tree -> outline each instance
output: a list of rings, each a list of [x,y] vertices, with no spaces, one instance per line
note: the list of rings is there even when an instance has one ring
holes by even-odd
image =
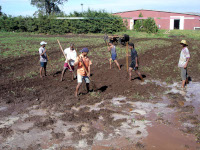
[[[31,0],[31,5],[35,6],[39,9],[39,13],[40,12],[46,13],[46,15],[57,14],[61,12],[61,11],[58,5],[63,5],[65,1],[66,2],[69,0]]]
[[[144,20],[143,19],[139,19],[137,20],[135,26],[134,24],[134,29],[139,32],[141,32],[154,33],[158,32],[158,28],[156,24],[154,19],[153,18],[149,18]],[[143,17],[142,12],[141,14],[140,12],[139,17]]]
[[[143,31],[143,19],[139,19],[136,21],[136,25],[135,23],[134,28],[135,30],[140,32]],[[143,17],[142,13],[140,13],[138,17],[140,18]]]
[[[2,14],[3,14],[1,10],[2,8],[0,5],[0,16],[2,16]]]
[[[145,32],[150,33],[154,33],[158,32],[158,28],[156,24],[154,19],[153,18],[149,18],[147,19],[143,22],[144,30]]]

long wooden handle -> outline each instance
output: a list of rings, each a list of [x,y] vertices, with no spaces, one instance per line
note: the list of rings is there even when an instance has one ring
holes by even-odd
[[[80,61],[82,65],[84,68],[84,70],[88,76],[88,72],[83,62],[81,61]],[[90,76],[89,79],[91,80]],[[80,60],[80,57],[79,58]]]
[[[126,61],[127,71],[128,73],[128,42],[126,42]]]
[[[62,51],[64,56],[68,63],[70,70],[72,70],[73,71],[70,64],[69,65],[69,61],[64,53],[64,52],[60,43],[58,39],[57,40],[61,50]]]
[[[50,61],[49,57],[46,51],[47,59],[50,63]]]

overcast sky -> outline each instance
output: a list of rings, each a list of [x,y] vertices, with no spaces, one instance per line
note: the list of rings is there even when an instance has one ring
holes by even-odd
[[[142,9],[159,10],[163,11],[180,12],[193,12],[200,13],[200,0],[68,0],[65,4],[60,6],[61,10],[68,14],[71,12],[76,11],[81,12],[82,10],[81,3],[83,3],[83,10],[87,10],[89,8],[93,10],[105,10],[105,11],[114,13],[116,12],[120,12],[132,10]],[[2,7],[2,12],[3,12],[9,15],[16,16],[22,15],[23,16],[32,16],[37,9],[36,7],[31,6],[30,1],[31,0],[0,0],[0,4]]]

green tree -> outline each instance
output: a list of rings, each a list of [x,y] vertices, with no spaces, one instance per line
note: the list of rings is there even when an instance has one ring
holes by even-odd
[[[153,18],[149,18],[145,20],[144,19],[143,26],[143,30],[148,33],[154,33],[158,32],[158,28],[156,24],[154,19]]]
[[[158,28],[156,24],[154,19],[153,18],[150,18],[146,19],[139,19],[137,20],[135,26],[134,24],[134,29],[139,32],[141,32],[154,33],[158,32]],[[141,14],[140,12],[139,17],[143,17],[142,12]]]
[[[69,0],[31,0],[31,5],[36,6],[39,10],[40,14],[42,12],[46,14],[46,15],[57,14],[61,13],[61,11],[59,7],[59,5],[63,5],[65,1],[66,2]]]
[[[143,31],[143,21],[145,20],[142,19],[138,19],[135,24],[134,27],[135,30],[140,32]],[[142,13],[140,13],[138,17],[141,18],[139,17],[143,17]]]
[[[75,12],[68,15],[61,14],[57,15],[46,15],[40,14],[36,17],[26,17],[18,16],[20,17],[15,17],[4,15],[0,18],[0,30],[2,31],[6,31],[11,32],[9,31],[24,32],[32,32],[50,34],[55,34],[76,33],[112,33],[126,30],[126,28],[123,22],[123,19],[119,16],[114,16],[111,14],[104,11],[93,11],[89,9],[87,9],[89,10],[82,13],[76,12]],[[64,17],[87,17],[84,19],[78,19],[74,20],[66,19],[67,20],[56,19],[57,16]]]
[[[0,15],[1,17],[3,13],[2,12],[2,7],[0,5]]]

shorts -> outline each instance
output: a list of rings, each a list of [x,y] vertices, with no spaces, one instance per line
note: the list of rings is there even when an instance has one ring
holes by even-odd
[[[73,69],[74,72],[74,66],[71,66],[72,70],[71,71],[68,63],[65,63],[64,66],[65,71],[66,69],[70,69],[69,70],[71,73]]]
[[[131,63],[129,67],[130,67],[134,70],[136,70],[134,71],[138,70],[138,67],[135,67],[135,63]]]
[[[181,76],[182,80],[186,80],[187,76],[187,67],[186,69],[182,67],[181,68]]]
[[[44,68],[46,68],[47,64],[47,62],[40,62],[40,66]]]
[[[84,79],[86,83],[90,83],[89,77],[87,76],[82,76],[78,74],[77,75],[77,81],[78,83],[82,83],[82,79]]]
[[[113,61],[117,59],[117,54],[111,54],[111,58]]]

